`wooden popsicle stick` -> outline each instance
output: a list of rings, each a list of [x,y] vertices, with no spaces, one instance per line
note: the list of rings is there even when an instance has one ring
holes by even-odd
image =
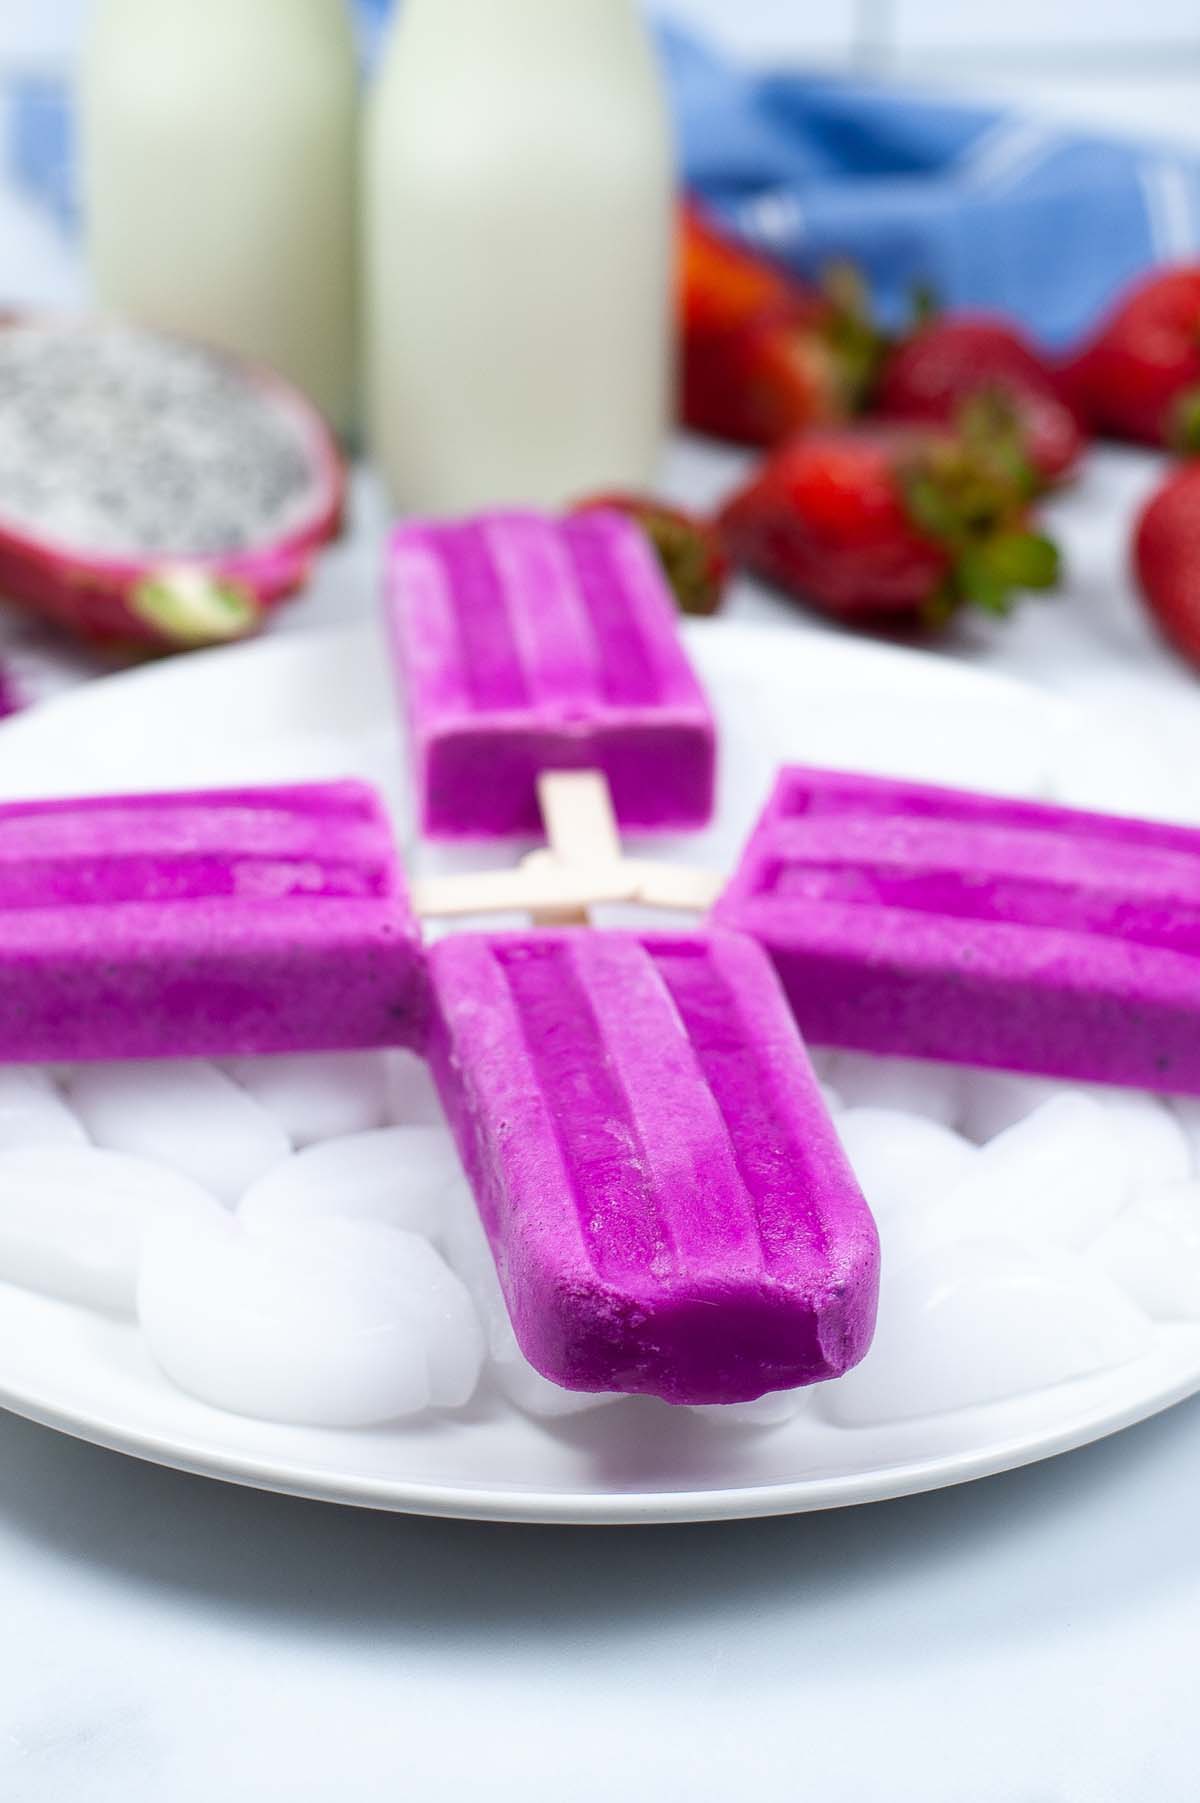
[[[555,858],[536,856],[517,868],[416,878],[410,885],[414,909],[420,916],[449,918],[491,913],[530,912],[536,918],[543,911],[585,911],[590,903],[634,901],[637,875],[625,866],[610,866],[604,871],[577,870],[560,864]]]
[[[628,886],[622,895],[593,893],[592,903],[614,900],[632,902],[644,907],[675,911],[709,912],[724,886],[727,879],[720,873],[693,867],[652,860],[626,859],[617,867],[610,867],[615,882],[619,870]],[[532,871],[565,870],[553,852],[544,848],[527,855],[522,864],[523,869]],[[599,883],[606,884],[609,872],[598,874]]]
[[[607,780],[598,770],[545,772],[537,785],[549,845],[528,855],[517,868],[419,878],[411,884],[414,909],[421,916],[451,918],[490,913],[528,912],[539,925],[587,924],[592,905],[627,902],[657,909],[708,911],[725,881],[715,873],[662,861],[625,859]]]
[[[546,771],[538,777],[538,798],[551,856],[562,869],[600,874],[621,867],[622,846],[607,779],[600,770]],[[534,924],[556,926],[588,923],[589,914],[587,906],[551,906],[534,910]],[[612,899],[598,894],[590,898],[595,901]],[[533,866],[537,856],[526,862]]]
[[[537,781],[538,797],[548,844],[561,863],[568,865],[609,865],[622,861],[622,844],[607,780],[602,772],[594,770],[542,772]]]
[[[590,923],[590,906],[594,901],[607,898],[595,896],[589,892],[588,902],[580,906],[540,906],[532,911],[532,923],[536,926],[565,926]],[[528,854],[522,860],[521,869],[536,872],[556,872],[562,874],[568,871],[580,881],[589,881],[589,873],[575,871],[572,867],[563,865],[553,850],[543,847]],[[613,871],[620,871],[621,877],[631,888],[633,879],[619,866],[613,866]]]
[[[624,869],[636,874],[635,902],[648,907],[708,912],[717,899],[726,882],[725,876],[720,873],[693,867],[656,861],[627,860]]]

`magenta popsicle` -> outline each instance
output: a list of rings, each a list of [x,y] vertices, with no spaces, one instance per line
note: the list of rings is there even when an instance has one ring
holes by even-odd
[[[535,779],[544,770],[596,768],[608,779],[618,822],[627,829],[697,828],[711,817],[716,737],[711,711],[682,647],[673,598],[642,531],[624,517],[602,509],[557,522],[531,513],[493,513],[460,523],[403,525],[392,536],[388,577],[388,608],[396,659],[405,695],[423,831],[437,837],[507,836],[541,831]]]
[[[876,1230],[836,1136],[778,982],[760,949],[740,935],[651,936],[566,929],[445,938],[430,950],[433,1009],[431,1064],[490,1241],[518,1341],[537,1370],[566,1388],[650,1393],[678,1403],[730,1402],[837,1376],[864,1356],[873,1330],[879,1270]]]
[[[55,1061],[265,1053],[421,1042],[426,1014],[421,944],[395,853],[390,825],[373,790],[357,782],[27,802],[0,805],[0,1060]]]
[[[757,937],[775,963],[802,1031],[817,1043],[1180,1092],[1200,1093],[1200,832],[1192,829],[857,775],[790,767],[783,770],[713,918]]]

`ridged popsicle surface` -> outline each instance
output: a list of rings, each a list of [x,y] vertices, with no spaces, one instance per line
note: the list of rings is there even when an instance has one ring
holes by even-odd
[[[1186,1092],[1200,1092],[1200,832],[1190,828],[869,777],[794,767],[785,769],[713,914],[717,921],[755,936],[772,957],[804,1034],[819,1043]]]
[[[716,737],[711,712],[679,637],[676,609],[656,559],[639,529],[619,514],[601,510],[557,521],[525,512],[494,513],[458,523],[406,524],[392,534],[388,578],[388,615],[407,714],[424,830],[434,836],[502,836],[539,831],[536,779],[541,770],[598,768],[607,775],[618,819],[628,829],[702,826],[712,813]]]
[[[388,819],[374,791],[359,782],[22,802],[0,805],[0,1060],[75,1060],[243,1054],[420,1042],[426,1015],[423,957]]]
[[[545,1375],[569,1388],[652,1393],[676,1402],[735,1401],[837,1375],[863,1357],[873,1329],[879,1254],[874,1226],[842,1151],[778,983],[758,947],[736,935],[651,936],[566,929],[444,939],[431,950],[432,1065],[490,1240],[516,1333],[528,1359]]]

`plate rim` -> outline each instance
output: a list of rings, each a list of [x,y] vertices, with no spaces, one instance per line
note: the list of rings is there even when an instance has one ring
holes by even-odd
[[[459,1519],[570,1525],[640,1525],[756,1518],[871,1503],[968,1482],[1070,1451],[1150,1418],[1200,1390],[1200,1369],[1117,1404],[1099,1402],[1071,1420],[999,1440],[986,1447],[888,1463],[872,1471],[732,1486],[646,1491],[525,1488],[342,1475],[277,1455],[259,1459],[237,1449],[222,1453],[194,1435],[131,1427],[109,1414],[62,1404],[28,1384],[13,1387],[0,1370],[0,1407],[35,1423],[124,1455],[210,1479],[350,1506]],[[985,692],[1038,711],[1053,732],[1076,730],[1087,717],[1074,702],[1011,676],[938,657],[929,652],[785,623],[717,619],[683,622],[686,637],[728,640],[732,654],[757,662],[778,644],[789,658],[801,651],[885,676],[903,670],[900,693],[926,686],[977,695]],[[234,660],[241,666],[328,654],[334,643],[352,658],[355,646],[377,643],[377,627],[356,623],[273,635],[103,676],[0,723],[0,762],[20,753],[20,743],[83,711],[109,706],[115,691],[191,683],[198,675]]]
[[[592,1492],[533,1489],[529,1491],[363,1477],[334,1479],[326,1472],[290,1460],[266,1462],[204,1450],[189,1436],[156,1436],[13,1392],[0,1379],[0,1407],[33,1423],[114,1452],[191,1475],[285,1495],[391,1513],[525,1525],[602,1526],[662,1525],[766,1518],[872,1504],[954,1486],[1017,1469],[1095,1443],[1164,1412],[1200,1392],[1200,1370],[1149,1396],[1142,1396],[1117,1407],[1103,1405],[1073,1421],[977,1450],[886,1465],[871,1473],[712,1489]]]

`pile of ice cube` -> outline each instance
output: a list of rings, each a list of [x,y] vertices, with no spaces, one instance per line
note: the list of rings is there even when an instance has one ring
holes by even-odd
[[[0,1278],[91,1308],[135,1315],[150,1355],[174,1383],[214,1406],[265,1419],[347,1428],[464,1407],[482,1386],[536,1417],[568,1413],[617,1399],[565,1392],[537,1375],[519,1353],[478,1221],[424,1065],[396,1052],[46,1070],[0,1069]],[[1154,1322],[1200,1320],[1200,1104],[857,1054],[817,1053],[817,1062],[846,1147],[880,1226],[884,1270],[877,1340],[862,1366],[834,1384],[699,1413],[720,1425],[775,1427],[807,1405],[836,1426],[857,1427],[939,1413],[1029,1392],[1136,1359],[1153,1345]]]

